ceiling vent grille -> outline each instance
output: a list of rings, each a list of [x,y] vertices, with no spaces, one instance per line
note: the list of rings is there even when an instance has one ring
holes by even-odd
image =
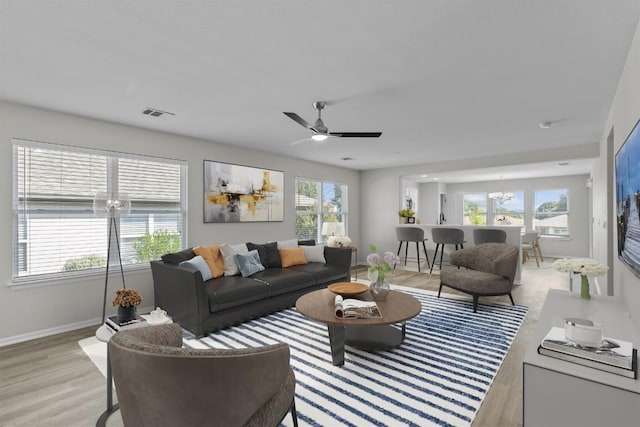
[[[143,114],[155,117],[159,117],[165,115],[169,115],[173,116],[176,114],[158,109],[147,107],[142,112]]]

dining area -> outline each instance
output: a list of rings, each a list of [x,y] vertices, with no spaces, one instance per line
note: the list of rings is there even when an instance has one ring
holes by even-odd
[[[539,242],[539,235],[537,231],[523,233],[523,227],[519,225],[493,225],[489,226],[477,225],[422,224],[400,224],[395,227],[398,244],[397,254],[401,259],[402,264],[411,263],[418,264],[418,272],[427,271],[431,274],[438,274],[443,266],[447,264],[450,252],[484,243],[506,243],[519,247],[519,260],[514,279],[514,284],[522,284],[522,264],[533,257],[538,267],[543,260]]]

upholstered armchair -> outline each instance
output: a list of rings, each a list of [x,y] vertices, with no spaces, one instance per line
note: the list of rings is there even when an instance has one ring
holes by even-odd
[[[277,426],[290,410],[295,426],[297,422],[294,400],[295,378],[289,363],[290,353],[288,345],[280,344],[244,349],[182,349],[182,329],[177,323],[165,325],[145,327],[117,332],[109,342],[109,355],[122,418],[125,426]]]
[[[508,295],[513,305],[514,303],[511,292],[516,271],[519,260],[519,248],[514,245],[503,243],[485,243],[450,253],[450,263],[455,266],[466,267],[466,269],[454,268],[446,268],[441,271],[438,298],[443,286],[447,286],[473,296],[473,310],[477,313],[478,300],[480,296]]]

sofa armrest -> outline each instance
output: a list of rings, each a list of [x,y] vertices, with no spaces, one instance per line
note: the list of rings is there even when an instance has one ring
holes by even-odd
[[[154,286],[155,305],[161,307],[173,320],[192,332],[198,329],[199,324],[209,316],[209,305],[207,291],[201,273],[196,270],[164,263],[160,261],[150,261]]]

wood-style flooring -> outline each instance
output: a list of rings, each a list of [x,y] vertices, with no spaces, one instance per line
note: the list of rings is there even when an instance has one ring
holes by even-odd
[[[84,427],[93,425],[106,406],[106,386],[105,379],[79,346],[78,340],[95,335],[96,326],[0,348],[0,426],[45,426]],[[552,260],[546,259],[539,269],[531,259],[523,267],[523,284],[515,287],[513,293],[515,303],[529,306],[529,312],[474,421],[472,426],[522,426],[522,362],[525,350],[535,326],[548,290],[552,288],[568,289],[567,276],[550,268]],[[396,270],[391,277],[391,283],[437,291],[440,279],[434,270],[434,275],[407,270]],[[118,412],[109,418],[107,426],[123,426]],[[360,266],[357,273],[360,279],[366,278],[366,267]],[[508,296],[486,298],[509,303]],[[445,287],[442,292],[456,293]]]

